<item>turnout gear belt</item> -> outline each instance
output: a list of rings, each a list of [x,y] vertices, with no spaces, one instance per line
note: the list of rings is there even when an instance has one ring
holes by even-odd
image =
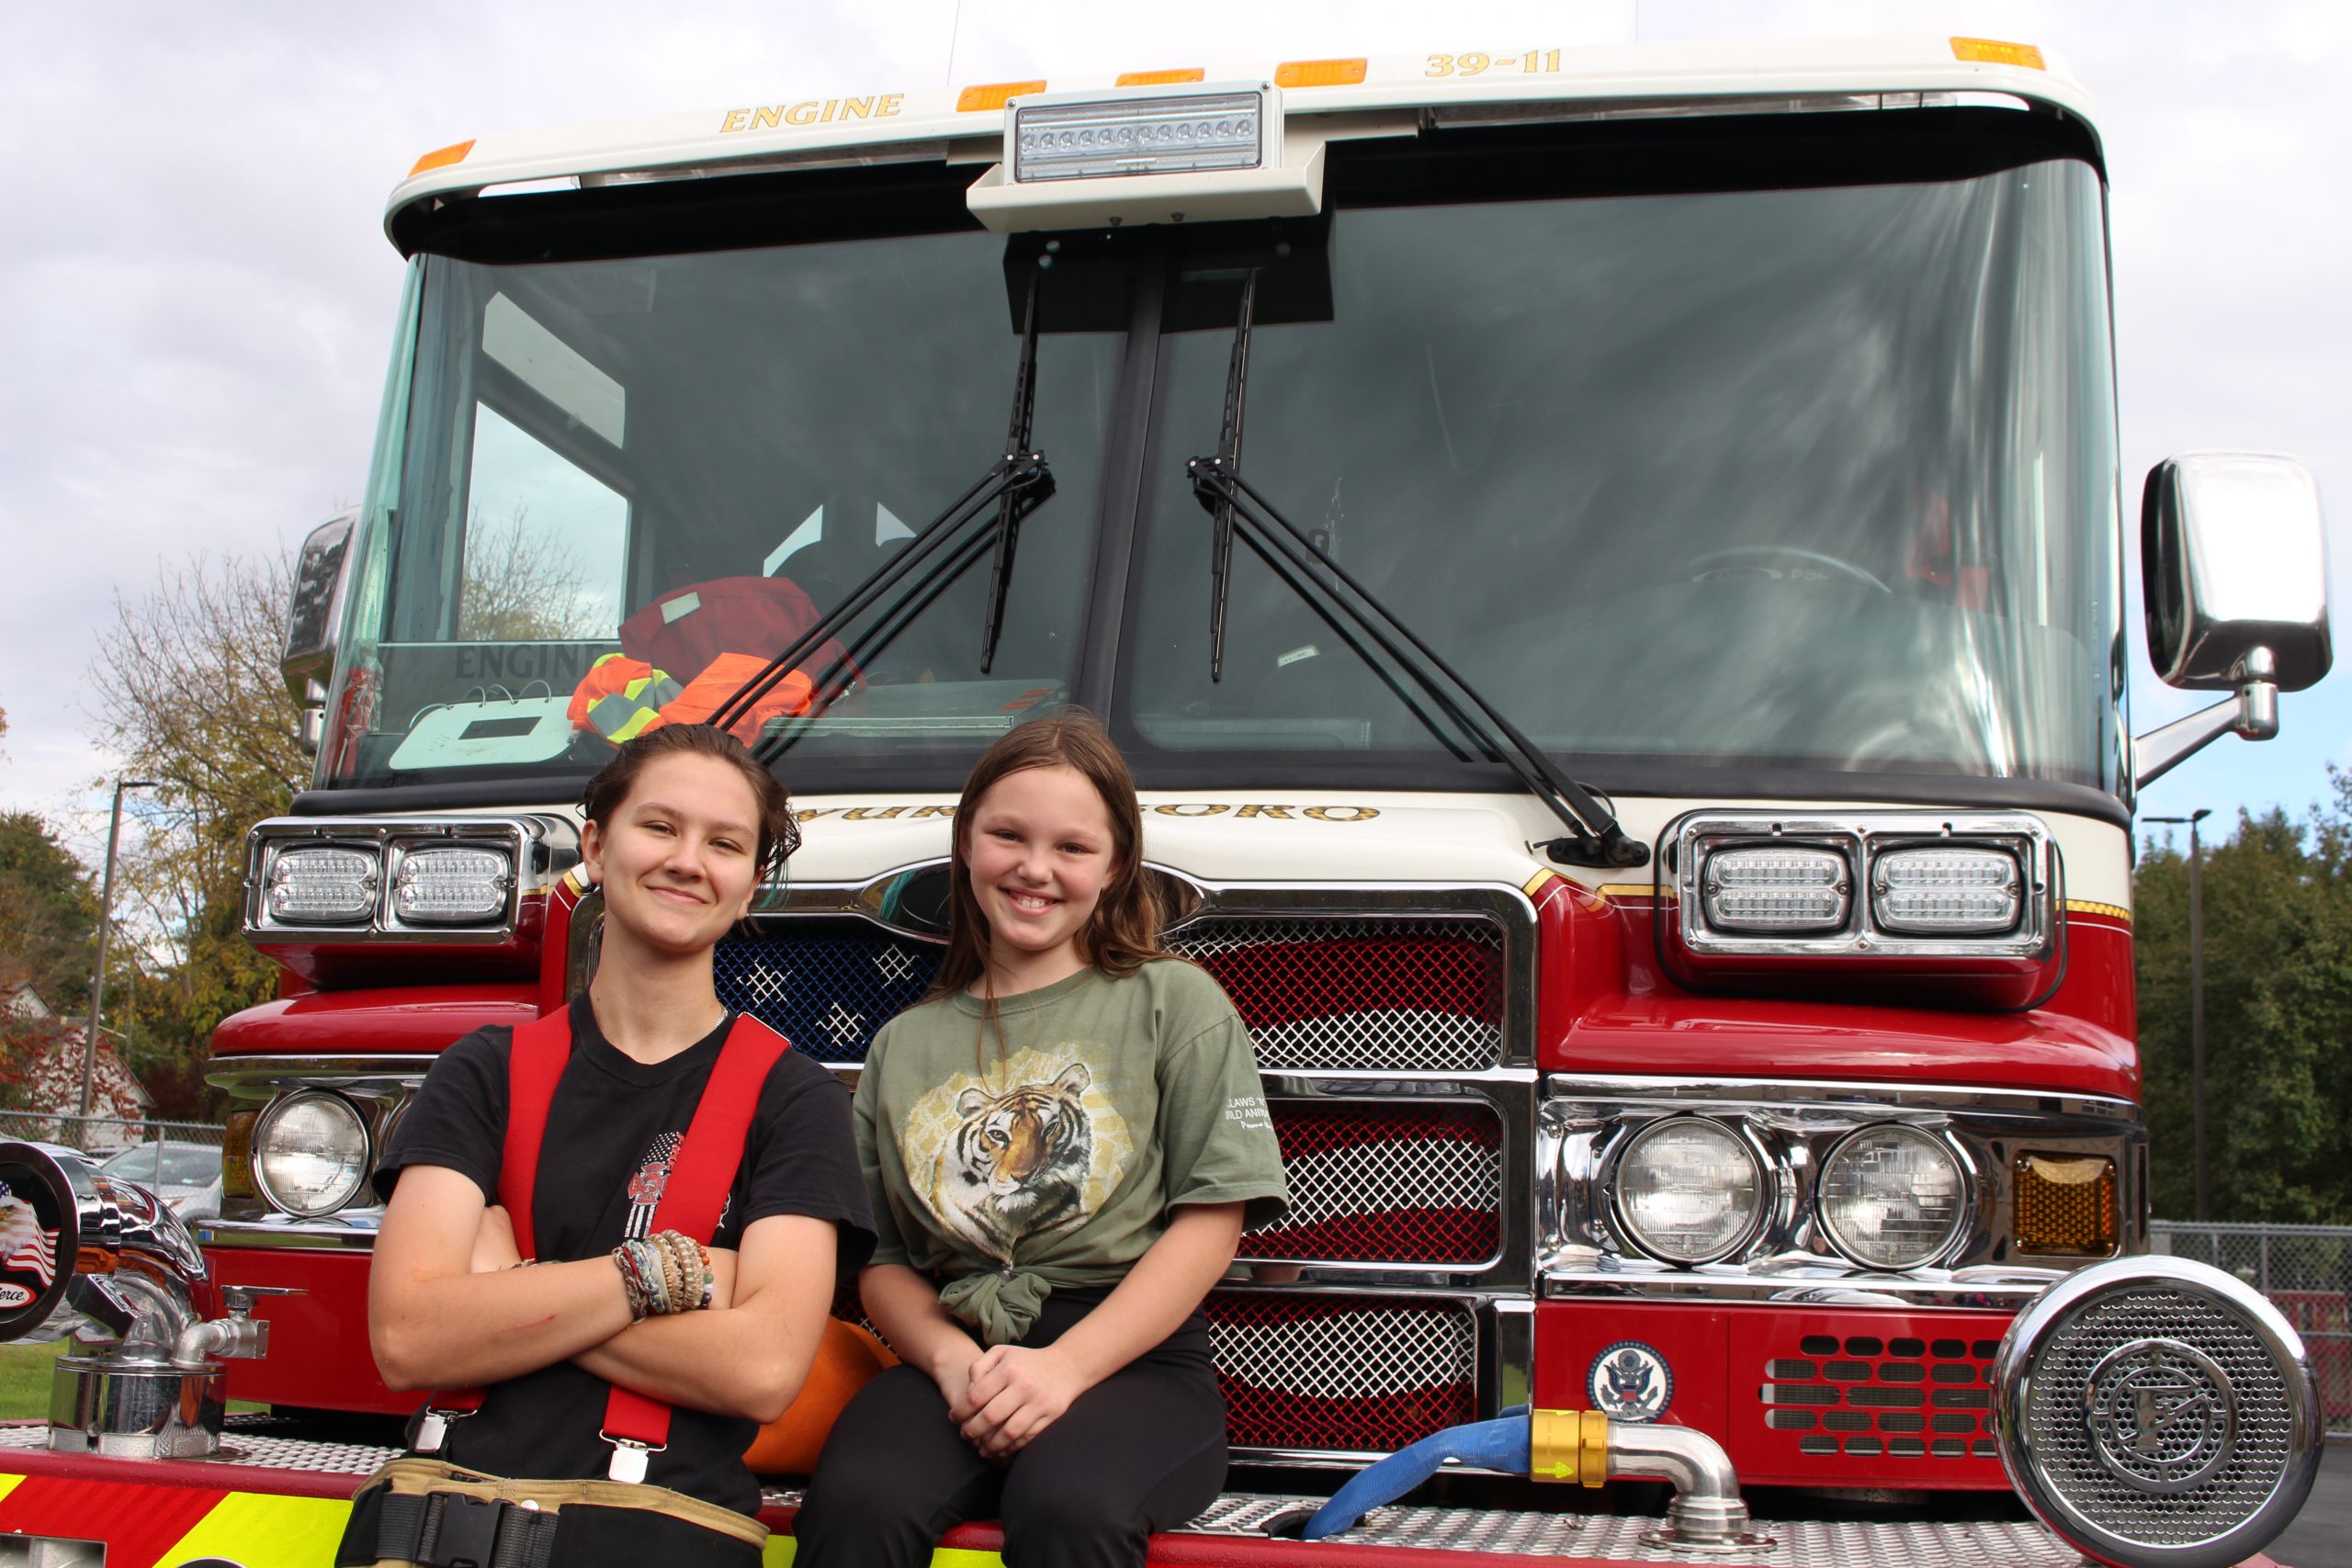
[[[755,1562],[769,1533],[766,1527],[734,1511],[656,1486],[590,1480],[567,1482],[509,1480],[426,1459],[410,1458],[388,1462],[355,1499],[350,1520],[334,1560],[337,1568],[379,1568],[386,1563],[435,1568],[590,1568],[598,1562],[650,1561],[703,1560],[716,1551]],[[602,1552],[598,1546],[627,1540],[625,1551]]]
[[[714,1235],[741,1157],[762,1086],[789,1043],[749,1014],[738,1014],[702,1093],[652,1216],[651,1230],[678,1230],[707,1246]],[[571,1010],[568,1006],[514,1031],[509,1057],[509,1106],[499,1186],[519,1250],[526,1258],[536,1257],[534,1201],[542,1145],[554,1094],[571,1053]],[[616,1384],[610,1391],[601,1436],[615,1448],[607,1475],[615,1482],[642,1482],[650,1454],[666,1446],[672,1411],[669,1404]],[[419,1452],[438,1453],[450,1423],[480,1409],[484,1396],[481,1390],[463,1390],[429,1396],[416,1438]]]

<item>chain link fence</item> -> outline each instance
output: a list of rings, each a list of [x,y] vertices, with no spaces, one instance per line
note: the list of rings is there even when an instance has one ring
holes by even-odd
[[[187,1219],[218,1217],[225,1129],[218,1124],[0,1111],[0,1139],[56,1144],[85,1151],[110,1174],[147,1187]]]
[[[2302,1337],[2317,1374],[2329,1439],[2352,1442],[2352,1227],[2155,1221],[2151,1224],[2151,1250],[2201,1261],[2229,1272],[2265,1293]]]

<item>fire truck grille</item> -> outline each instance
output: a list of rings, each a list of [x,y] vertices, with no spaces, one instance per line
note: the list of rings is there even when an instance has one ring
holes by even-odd
[[[1798,1342],[1797,1353],[1776,1356],[1766,1361],[1760,1393],[1768,1431],[1793,1436],[1797,1453],[1804,1457],[1917,1458],[1926,1461],[1996,1460],[1991,1363],[1997,1343],[1990,1340],[1807,1337]]]
[[[718,994],[723,1005],[755,1015],[812,1057],[827,1063],[862,1062],[875,1032],[892,1016],[921,999],[937,969],[943,950],[934,944],[894,934],[863,920],[808,919],[763,928],[751,936],[731,935],[718,944],[713,960]]]
[[[1227,1411],[1228,1438],[1237,1449],[1361,1452],[1391,1450],[1476,1416],[1476,1326],[1463,1303],[1376,1295],[1337,1297],[1272,1292],[1216,1292],[1204,1308]]]
[[[1286,1169],[1292,1208],[1279,1222],[1244,1235],[1241,1257],[1301,1261],[1356,1260],[1475,1265],[1492,1259],[1500,1247],[1501,1124],[1492,1109],[1484,1105],[1276,1100],[1270,1104]]]
[[[1498,1065],[1501,1057],[1504,1007],[1503,943],[1499,929],[1481,919],[1282,919],[1210,917],[1170,936],[1170,948],[1200,963],[1219,979],[1250,1025],[1263,1070],[1472,1071]],[[716,950],[715,976],[721,1002],[757,1016],[820,1061],[858,1063],[882,1022],[921,998],[935,973],[944,949],[856,919],[796,918],[729,937]]]
[[[1501,1060],[1504,982],[1501,931],[1486,920],[1416,919],[1306,920],[1212,917],[1171,936],[1170,948],[1207,967],[1226,988],[1252,1032],[1262,1069],[1272,1070],[1366,1069],[1408,1071],[1472,1071],[1494,1066]]]

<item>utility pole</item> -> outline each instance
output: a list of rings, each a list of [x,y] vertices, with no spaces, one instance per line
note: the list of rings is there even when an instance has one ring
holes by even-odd
[[[115,786],[102,884],[99,936],[81,1069],[79,1110],[85,1148],[88,1146],[88,1121],[93,1110],[95,1063],[111,929],[112,890],[115,876],[124,791],[130,789],[154,787],[160,781],[119,779]]]
[[[2187,817],[2149,817],[2142,820],[2187,825],[2189,834],[2189,917],[2194,1193],[2194,1218],[2201,1224],[2209,1219],[2209,1201],[2205,1077],[2203,953],[2201,908],[2201,850],[2198,825],[2211,813],[2210,808],[2199,808]]]

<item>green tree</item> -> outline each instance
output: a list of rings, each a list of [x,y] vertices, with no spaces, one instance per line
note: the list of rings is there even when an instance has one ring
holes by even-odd
[[[2202,875],[2205,966],[2206,1111],[2211,1218],[2335,1224],[2352,1221],[2352,1133],[2344,1112],[2352,1103],[2352,780],[2331,769],[2332,801],[2296,823],[2278,811],[2241,818],[2227,837],[2207,844]],[[2193,1088],[2190,1035],[2188,865],[2182,845],[2166,838],[2144,852],[2134,882],[2139,1010],[2154,1211],[2161,1218],[2194,1215]]]
[[[69,1013],[88,985],[97,909],[89,874],[41,817],[28,812],[0,813],[0,991],[28,979],[51,1010]]]

